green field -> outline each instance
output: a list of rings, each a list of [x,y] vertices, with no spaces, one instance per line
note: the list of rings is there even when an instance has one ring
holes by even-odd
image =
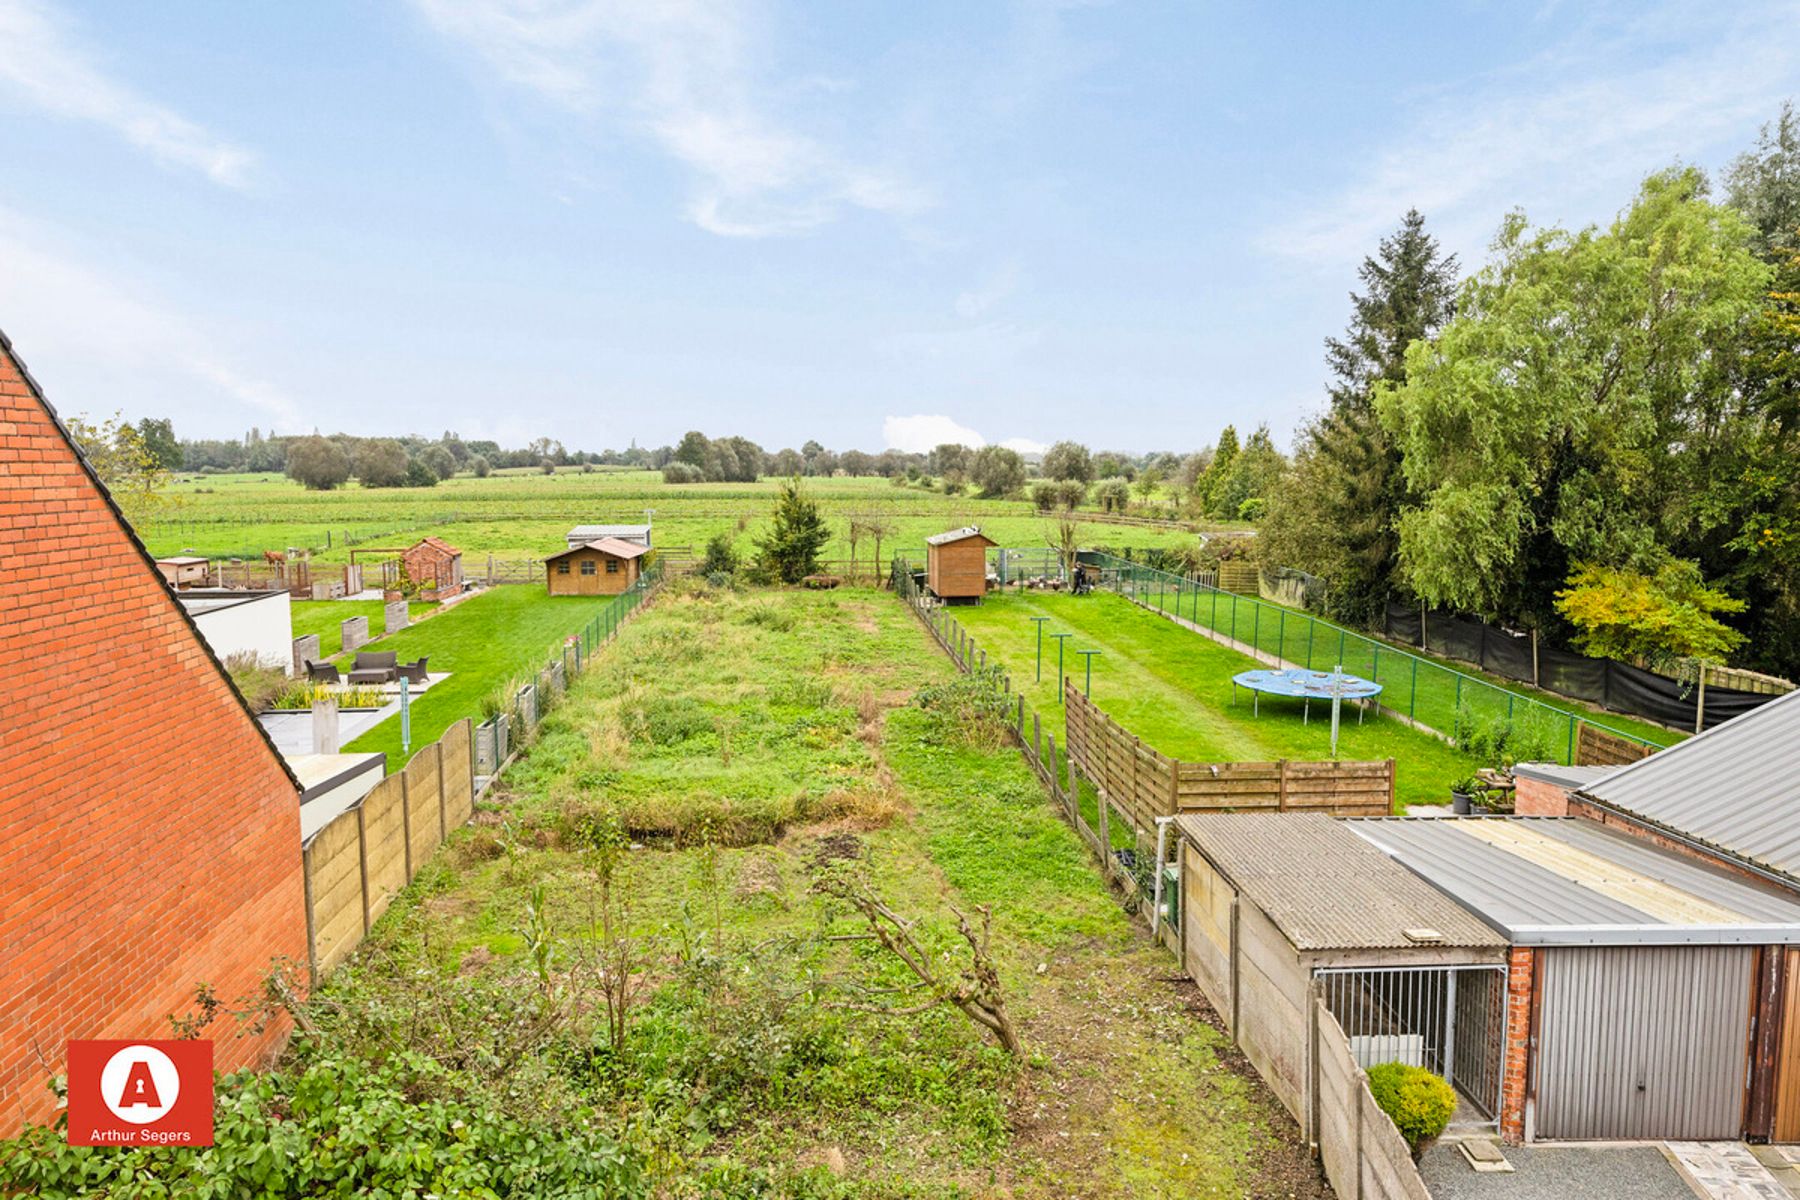
[[[1195,761],[1323,760],[1330,757],[1329,704],[1313,703],[1310,721],[1304,721],[1300,702],[1265,697],[1256,716],[1248,692],[1233,698],[1232,676],[1258,663],[1107,592],[1078,597],[1057,593],[992,593],[982,605],[950,610],[992,660],[1001,662],[1048,728],[1061,735],[1063,710],[1057,685],[1057,634],[1066,632],[1064,670],[1080,687],[1084,682],[1082,650],[1095,650],[1090,694],[1100,707],[1156,750],[1176,758]],[[1481,765],[1441,740],[1385,717],[1370,715],[1359,726],[1354,705],[1343,707],[1338,756],[1358,760],[1396,759],[1398,804],[1448,804],[1449,784]],[[1045,617],[1043,680],[1037,680],[1037,636],[1032,617]]]
[[[436,740],[451,724],[465,717],[478,718],[483,700],[505,687],[509,695],[557,656],[563,639],[581,630],[617,598],[611,597],[549,597],[541,586],[511,585],[491,588],[413,627],[380,640],[379,650],[396,652],[404,663],[428,656],[431,673],[449,672],[451,677],[432,686],[411,704],[411,746],[414,750]],[[397,714],[344,746],[346,752],[385,751],[390,772],[403,766],[401,721]],[[339,667],[348,668],[352,656],[339,656]]]
[[[576,523],[641,523],[649,509],[660,546],[700,546],[716,532],[731,533],[745,553],[765,520],[779,482],[665,485],[657,471],[562,471],[549,477],[536,472],[456,477],[426,489],[367,489],[353,483],[332,491],[311,493],[289,479],[273,474],[185,476],[170,489],[179,503],[166,517],[140,531],[154,554],[192,553],[259,560],[264,550],[311,547],[322,561],[346,561],[350,550],[407,545],[428,533],[440,536],[473,558],[489,555],[515,559],[547,554],[562,548],[564,533]],[[1050,523],[1023,500],[984,500],[894,485],[881,477],[806,479],[807,490],[821,501],[835,536],[826,558],[848,557],[847,526],[851,514],[877,514],[891,520],[895,532],[881,546],[884,560],[900,549],[920,555],[925,536],[967,524],[978,524],[1004,545],[1044,546]],[[1123,548],[1193,546],[1196,538],[1186,531],[1095,523],[1084,525],[1084,542]],[[875,566],[874,546],[866,542],[858,547],[858,559]]]

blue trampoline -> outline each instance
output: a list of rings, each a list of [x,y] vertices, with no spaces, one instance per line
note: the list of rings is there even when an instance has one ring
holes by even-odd
[[[1233,678],[1235,704],[1237,688],[1241,686],[1251,691],[1253,696],[1253,714],[1259,715],[1259,699],[1261,694],[1301,698],[1303,702],[1303,723],[1309,720],[1310,700],[1360,700],[1375,696],[1383,690],[1383,685],[1338,671],[1328,672],[1299,669],[1256,669],[1238,673]],[[1358,706],[1359,725],[1362,719],[1362,707]]]

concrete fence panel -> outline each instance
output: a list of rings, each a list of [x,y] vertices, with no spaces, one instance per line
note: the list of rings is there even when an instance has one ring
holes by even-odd
[[[1354,1059],[1346,1034],[1321,999],[1313,1008],[1315,1063],[1313,1109],[1315,1138],[1327,1177],[1338,1196],[1348,1200],[1432,1200],[1405,1141],[1389,1117],[1377,1105],[1367,1085],[1367,1076]]]
[[[318,832],[306,847],[304,858],[309,908],[309,940],[316,971],[326,969],[345,959],[364,936],[364,899],[361,845],[357,811],[346,811]]]
[[[400,775],[386,777],[362,800],[360,807],[363,819],[363,853],[367,871],[368,909],[366,926],[371,926],[386,910],[394,895],[410,881],[406,824],[404,783]]]
[[[446,830],[454,830],[466,823],[473,813],[472,722],[466,718],[451,725],[438,744],[440,749],[444,823]]]
[[[439,747],[433,743],[416,752],[401,773],[405,783],[409,856],[409,878],[417,872],[445,836],[439,765]]]
[[[292,659],[292,673],[296,676],[305,676],[306,666],[309,661],[319,661],[321,657],[321,647],[319,634],[301,636],[293,640]]]
[[[340,625],[340,632],[342,651],[347,653],[352,651],[369,642],[368,619],[365,615],[343,620]]]

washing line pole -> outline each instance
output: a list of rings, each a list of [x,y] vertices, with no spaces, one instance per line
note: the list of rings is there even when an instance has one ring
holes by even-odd
[[[1043,616],[1029,618],[1036,624],[1036,681],[1041,683],[1042,673],[1042,652],[1043,626],[1050,618]]]
[[[1064,679],[1064,649],[1068,638],[1073,637],[1072,633],[1057,633],[1049,636],[1057,640],[1058,648],[1058,686],[1057,690],[1059,701],[1063,693]]]

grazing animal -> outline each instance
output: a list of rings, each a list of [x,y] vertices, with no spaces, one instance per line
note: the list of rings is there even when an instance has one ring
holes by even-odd
[[[264,550],[263,556],[266,563],[273,564],[285,564],[287,560],[287,556],[283,551],[275,550]]]

